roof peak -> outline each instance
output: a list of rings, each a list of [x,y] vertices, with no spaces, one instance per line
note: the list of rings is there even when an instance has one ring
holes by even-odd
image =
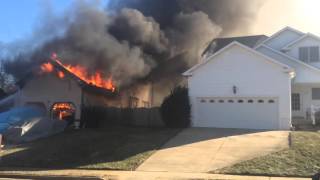
[[[246,35],[240,36],[229,36],[216,38],[213,40],[222,39],[227,39],[242,38],[257,37],[263,37],[261,36],[268,37],[268,36],[263,34],[259,34],[257,35],[250,35],[244,36]]]

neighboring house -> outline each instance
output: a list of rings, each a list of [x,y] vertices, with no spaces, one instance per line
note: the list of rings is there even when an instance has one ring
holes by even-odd
[[[86,107],[99,106],[106,107],[129,108],[138,108],[142,107],[147,108],[151,106],[150,102],[151,86],[147,84],[136,87],[127,88],[123,90],[115,90],[115,92],[89,84],[67,70],[56,62],[52,61],[51,63],[54,67],[54,71],[47,73],[39,73],[40,67],[36,67],[16,84],[20,87],[16,93],[1,101],[0,102],[0,110],[3,106],[7,111],[9,107],[35,106],[44,108],[51,119],[57,119],[64,120],[72,117],[76,122],[81,119],[82,108]],[[64,77],[59,77],[59,71],[64,73]]]
[[[251,129],[290,129],[293,123],[314,123],[315,110],[320,109],[320,60],[319,56],[320,38],[310,33],[304,33],[289,27],[287,27],[268,38],[264,36],[253,36],[222,39],[218,39],[213,41],[206,50],[200,63],[196,65],[183,74],[188,78],[189,93],[192,109],[192,126],[199,127],[246,128]],[[212,44],[218,44],[225,41],[223,48]]]

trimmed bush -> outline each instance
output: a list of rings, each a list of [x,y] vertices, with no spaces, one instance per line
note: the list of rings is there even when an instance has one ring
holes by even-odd
[[[182,128],[189,127],[190,125],[190,116],[191,108],[189,100],[188,92],[188,88],[179,86],[172,90],[171,94],[165,98],[161,106],[161,112],[162,118],[164,122],[167,127],[176,128]]]

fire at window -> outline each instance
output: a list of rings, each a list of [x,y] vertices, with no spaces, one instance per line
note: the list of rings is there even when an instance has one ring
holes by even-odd
[[[74,119],[75,112],[75,108],[73,104],[71,103],[57,103],[53,105],[52,110],[52,118],[55,119],[70,121],[73,121]]]

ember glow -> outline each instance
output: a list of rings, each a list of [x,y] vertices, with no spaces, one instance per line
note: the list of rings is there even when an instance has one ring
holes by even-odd
[[[68,65],[64,64],[58,59],[56,54],[55,53],[51,55],[51,60],[54,61],[62,67],[67,71],[71,73],[87,83],[95,86],[109,90],[113,91],[114,92],[116,88],[114,84],[111,75],[108,79],[103,78],[103,74],[100,72],[96,72],[92,74],[89,74],[87,68],[84,67],[80,65]],[[49,62],[41,65],[41,72],[46,73],[50,73],[54,71],[54,66]],[[62,71],[57,71],[57,76],[62,79],[65,77],[65,73]]]
[[[68,103],[56,103],[58,104],[54,104],[53,109],[52,107],[54,114],[55,112],[59,120],[65,120],[67,117],[72,116],[75,111],[75,109],[72,104]]]
[[[58,72],[58,77],[62,79],[65,77],[64,73],[61,71]]]
[[[42,72],[49,73],[53,72],[54,68],[52,64],[50,63],[45,63],[40,66],[42,67],[40,67]]]

